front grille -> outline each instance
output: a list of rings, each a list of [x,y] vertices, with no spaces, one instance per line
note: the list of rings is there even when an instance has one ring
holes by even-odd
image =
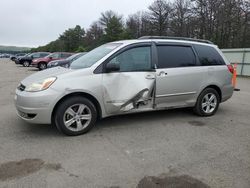
[[[23,91],[25,90],[25,86],[22,84],[20,84],[17,88],[18,90]]]

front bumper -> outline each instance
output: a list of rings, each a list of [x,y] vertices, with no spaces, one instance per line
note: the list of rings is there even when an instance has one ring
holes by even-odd
[[[16,90],[15,100],[15,104],[17,111],[17,115],[24,120],[31,123],[40,124],[51,124],[52,111],[53,111],[55,105],[57,100],[59,97],[60,93],[50,88],[48,89],[43,91],[37,92],[31,92],[21,91],[17,89]]]
[[[20,61],[17,59],[14,60],[15,64],[20,64]]]

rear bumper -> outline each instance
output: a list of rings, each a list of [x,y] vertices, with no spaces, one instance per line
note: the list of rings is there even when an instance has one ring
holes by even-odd
[[[225,85],[222,89],[222,97],[221,102],[224,102],[231,98],[233,94],[234,89],[232,85],[230,83],[229,85]]]

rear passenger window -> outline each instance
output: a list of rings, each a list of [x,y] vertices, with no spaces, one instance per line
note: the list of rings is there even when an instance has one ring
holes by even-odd
[[[194,53],[191,47],[185,46],[158,46],[158,68],[168,68],[181,67],[196,66],[196,62]]]
[[[195,49],[197,52],[201,65],[205,66],[220,65],[225,65],[225,63],[223,59],[219,53],[218,54],[217,50],[212,47],[208,46],[200,45],[195,45]]]

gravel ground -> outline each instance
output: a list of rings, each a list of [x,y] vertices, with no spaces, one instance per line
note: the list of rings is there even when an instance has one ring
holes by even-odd
[[[37,187],[41,188],[46,187],[58,188],[65,187],[82,187],[131,188],[136,187],[140,188],[155,187],[207,187],[250,188],[250,78],[238,78],[238,87],[241,91],[235,92],[233,98],[222,104],[215,116],[206,118],[197,117],[188,109],[171,110],[113,117],[107,118],[98,122],[96,127],[88,134],[76,137],[67,137],[59,133],[52,125],[34,125],[25,123],[16,116],[15,109],[13,102],[15,88],[24,77],[37,71],[33,68],[23,68],[6,59],[0,59],[0,106],[0,187]]]

